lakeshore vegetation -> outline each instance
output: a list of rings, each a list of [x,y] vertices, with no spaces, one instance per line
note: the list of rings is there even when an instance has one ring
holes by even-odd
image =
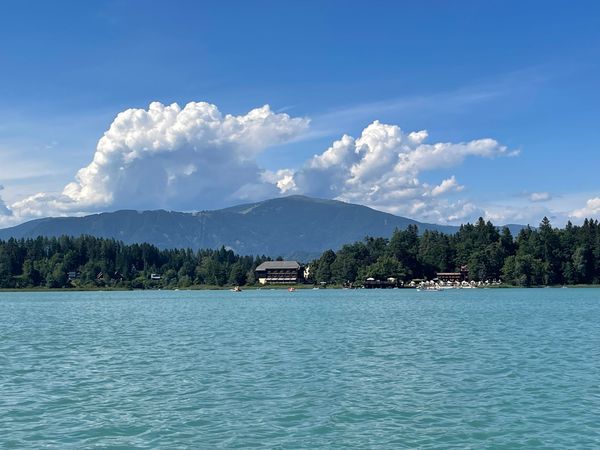
[[[403,230],[396,230],[390,239],[367,237],[362,241],[346,245],[337,251],[327,250],[317,259],[309,263],[310,271],[309,282],[335,284],[359,284],[367,278],[384,279],[392,277],[405,281],[416,279],[433,279],[437,272],[453,271],[468,264],[471,279],[477,281],[500,280],[509,285],[523,286],[600,283],[600,226],[597,220],[586,219],[581,226],[569,223],[562,229],[554,228],[546,217],[537,228],[525,228],[514,238],[507,227],[499,230],[492,224],[481,219],[474,224],[465,224],[453,235],[433,231],[419,232],[414,224]],[[269,258],[265,256],[241,256],[228,249],[194,251],[187,249],[160,249],[150,244],[136,244],[126,245],[119,241],[88,236],[72,237],[0,240],[0,288],[111,288],[138,289],[204,286],[251,285],[256,283],[254,269]]]

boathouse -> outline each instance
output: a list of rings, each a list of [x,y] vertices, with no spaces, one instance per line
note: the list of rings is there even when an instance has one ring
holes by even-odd
[[[368,277],[363,284],[364,289],[385,289],[394,288],[399,286],[396,278],[390,277],[385,280],[377,280],[371,277]]]
[[[292,284],[304,282],[304,268],[296,261],[267,261],[258,266],[255,271],[255,275],[260,284]]]
[[[458,282],[467,281],[469,277],[469,270],[467,265],[461,266],[461,267],[459,272],[440,272],[436,273],[436,278],[438,281],[449,282]]]

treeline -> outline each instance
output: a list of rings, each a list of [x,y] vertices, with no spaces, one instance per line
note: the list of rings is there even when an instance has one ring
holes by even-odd
[[[396,230],[390,239],[372,238],[345,246],[337,252],[328,250],[310,266],[314,279],[319,282],[343,284],[361,282],[370,277],[381,280],[391,277],[401,280],[422,279],[433,279],[437,272],[453,272],[466,264],[470,270],[470,278],[475,281],[500,280],[509,284],[521,286],[572,284],[596,284],[600,282],[600,228],[597,220],[585,220],[582,226],[575,226],[569,222],[564,229],[553,228],[545,217],[537,229],[525,228],[514,239],[508,228],[498,229],[488,221],[481,219],[474,224],[463,225],[455,235],[449,235],[433,231],[426,231],[420,235],[416,226],[410,226],[405,230]]]
[[[470,279],[477,281],[496,280],[519,286],[600,283],[600,226],[597,220],[585,220],[581,227],[568,223],[564,229],[553,228],[546,217],[537,229],[525,228],[514,239],[507,227],[500,230],[481,218],[477,223],[463,225],[454,236],[430,231],[419,234],[416,225],[394,232],[390,239],[366,237],[363,241],[346,245],[336,252],[328,250],[310,264],[310,283],[360,284],[369,277],[382,280],[392,277],[405,281],[416,279],[433,279],[437,272],[455,271],[465,264],[470,268]],[[181,249],[161,250],[151,244],[136,244],[126,245],[119,241],[88,236],[63,238],[46,238],[0,241],[0,288],[67,287],[180,288],[201,285],[218,286],[255,284],[255,267],[271,258],[263,256],[241,256],[228,249],[194,251]]]
[[[254,283],[254,268],[270,258],[264,257],[240,256],[227,249],[194,251],[181,249],[161,250],[151,244],[136,244],[126,245],[119,241],[88,236],[74,237],[63,236],[58,238],[41,237],[34,239],[0,241],[0,288],[24,288],[43,287],[52,288],[75,287],[158,288],[184,288],[196,285],[222,286],[227,285],[242,285]],[[153,273],[157,279],[151,279]]]

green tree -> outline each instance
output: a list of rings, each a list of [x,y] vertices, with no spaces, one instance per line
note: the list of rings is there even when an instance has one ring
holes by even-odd
[[[376,262],[363,269],[359,272],[359,276],[364,280],[371,277],[377,280],[386,280],[389,278],[393,278],[401,280],[405,280],[407,277],[407,272],[405,267],[396,259],[390,256],[381,256]]]
[[[22,272],[22,276],[23,282],[25,287],[31,287],[38,286],[41,281],[41,277],[39,271],[35,268],[33,260],[27,259],[23,262]]]
[[[332,280],[332,276],[331,265],[335,262],[336,256],[335,252],[332,250],[326,250],[322,255],[317,264],[317,269],[315,275],[317,281],[322,282],[330,283]]]
[[[5,249],[0,248],[0,288],[9,288],[13,287],[13,277],[11,267],[11,260],[8,254]]]
[[[229,285],[235,285],[240,286],[245,285],[247,280],[246,275],[246,270],[244,270],[243,264],[239,261],[234,263],[231,267],[229,278]]]

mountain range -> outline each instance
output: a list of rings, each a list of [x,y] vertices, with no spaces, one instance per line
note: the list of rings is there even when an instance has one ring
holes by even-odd
[[[82,217],[62,217],[37,219],[13,227],[0,230],[0,239],[17,238],[33,238],[38,236],[85,235],[115,239],[128,243],[148,242],[160,248],[190,248],[194,249],[227,247],[240,254],[278,256],[306,261],[318,256],[326,249],[338,249],[344,244],[362,240],[365,236],[389,237],[395,228],[404,229],[412,223],[421,231],[434,230],[446,233],[455,233],[459,227],[425,223],[383,212],[364,206],[333,200],[316,199],[303,196],[289,196],[217,210],[188,213],[159,210],[146,211],[124,210],[90,215]],[[516,233],[522,226],[510,224],[511,232]]]

